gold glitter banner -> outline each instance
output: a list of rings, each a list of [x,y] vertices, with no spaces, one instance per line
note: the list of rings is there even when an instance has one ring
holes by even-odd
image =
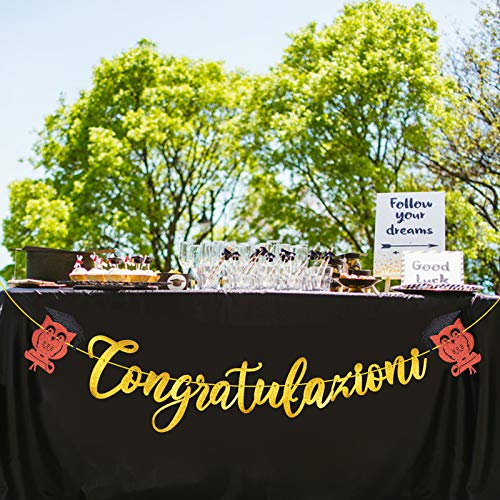
[[[364,372],[362,363],[356,363],[351,371],[343,375],[335,374],[329,380],[317,376],[306,381],[307,361],[305,357],[298,358],[290,368],[284,384],[273,381],[269,384],[261,377],[253,384],[247,383],[247,376],[257,374],[263,367],[262,362],[251,368],[245,360],[240,366],[228,369],[225,374],[226,379],[214,382],[208,382],[202,373],[193,378],[189,373],[174,378],[167,372],[157,373],[153,371],[146,372],[137,365],[125,366],[112,361],[117,353],[134,354],[139,350],[139,344],[133,340],[116,340],[104,335],[95,335],[89,342],[87,351],[66,342],[68,346],[96,361],[89,380],[90,393],[97,399],[107,399],[119,393],[130,394],[138,390],[161,405],[154,413],[151,420],[153,428],[160,433],[171,431],[180,423],[191,402],[200,413],[212,406],[219,406],[224,411],[236,406],[243,414],[250,414],[257,406],[268,405],[275,409],[282,409],[288,417],[295,418],[308,406],[314,405],[321,409],[334,402],[338,397],[349,398],[354,395],[363,396],[370,392],[378,392],[384,385],[407,384],[411,381],[424,379],[427,367],[427,356],[432,350],[439,349],[445,342],[423,352],[416,348],[410,349],[410,357],[397,356],[381,365],[372,362]],[[98,387],[107,366],[113,366],[125,370],[125,374],[116,386],[103,392]],[[45,329],[18,305],[0,281],[1,287],[14,305],[31,321],[40,328]],[[464,330],[469,330],[490,313],[499,302],[500,297],[488,310]],[[107,346],[100,356],[94,355],[94,345],[101,342]],[[236,378],[236,383],[226,380],[232,376]]]
[[[378,392],[385,383],[391,385],[396,382],[406,386],[412,379],[419,380],[425,376],[427,361],[416,348],[411,349],[410,363],[406,365],[403,356],[398,356],[392,361],[385,361],[383,368],[377,364],[371,364],[365,373],[361,363],[356,363],[353,370],[342,376],[336,375],[328,380],[318,377],[312,378],[305,382],[307,367],[307,359],[303,357],[297,359],[291,367],[287,375],[285,385],[274,382],[268,384],[260,377],[254,385],[247,385],[247,374],[256,374],[262,367],[261,363],[254,367],[249,367],[247,361],[243,361],[240,367],[228,369],[224,377],[237,376],[238,384],[232,384],[226,379],[211,384],[207,383],[203,374],[199,374],[194,378],[187,374],[173,379],[167,371],[158,374],[153,371],[146,373],[138,366],[130,366],[119,383],[112,388],[100,393],[99,384],[103,373],[115,355],[120,352],[131,354],[136,353],[140,346],[133,340],[123,340],[117,341],[103,335],[97,335],[89,341],[89,355],[93,357],[94,344],[104,342],[108,347],[98,358],[90,377],[89,387],[92,395],[98,399],[106,399],[119,393],[130,394],[139,389],[147,396],[151,396],[156,403],[163,403],[152,416],[152,426],[156,431],[161,433],[170,431],[180,423],[191,401],[198,411],[202,412],[211,406],[219,406],[223,410],[227,410],[236,405],[243,414],[250,414],[257,406],[266,404],[276,409],[282,408],[285,414],[291,418],[297,417],[307,405],[315,405],[319,408],[324,408],[339,397],[349,398],[353,395],[363,396],[369,392]],[[167,409],[172,409],[171,414],[165,415]]]

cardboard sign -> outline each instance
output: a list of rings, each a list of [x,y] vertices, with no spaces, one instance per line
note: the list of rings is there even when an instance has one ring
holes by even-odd
[[[438,284],[442,283],[451,284],[464,284],[463,252],[459,251],[445,251],[443,252],[403,252],[402,275],[402,284],[429,283]]]
[[[445,251],[445,192],[407,192],[405,193],[377,193],[377,202],[373,275],[388,278],[401,279],[402,252],[407,251]]]

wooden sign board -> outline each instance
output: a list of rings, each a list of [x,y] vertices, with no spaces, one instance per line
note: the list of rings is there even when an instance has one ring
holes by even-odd
[[[402,284],[419,284],[423,283],[442,284],[464,284],[464,268],[463,253],[460,251],[445,251],[443,252],[404,252],[402,260]]]
[[[375,235],[374,261],[373,272],[375,276],[400,280],[402,272],[402,255],[404,251],[445,251],[445,192],[404,192],[402,193],[377,193],[377,201]]]

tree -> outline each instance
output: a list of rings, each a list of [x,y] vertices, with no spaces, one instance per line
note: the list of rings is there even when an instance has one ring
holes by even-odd
[[[450,82],[441,75],[436,25],[420,4],[410,8],[375,0],[345,5],[343,12],[331,25],[320,28],[313,22],[293,36],[280,63],[261,79],[256,97],[261,103],[259,130],[263,130],[259,152],[261,170],[251,184],[251,190],[241,213],[257,234],[275,237],[308,238],[311,243],[319,241],[361,251],[373,248],[375,194],[381,192],[402,189],[416,164],[415,150],[423,150],[431,144],[436,123],[444,111],[441,98],[449,92]],[[277,223],[269,225],[262,221],[274,220],[277,213],[286,215]]]
[[[73,207],[71,201],[61,198],[53,187],[40,180],[25,179],[20,181],[14,181],[9,185],[10,195],[10,216],[3,220],[3,244],[11,250],[11,254],[15,263],[8,266],[0,272],[7,280],[14,276],[14,267],[17,267],[16,276],[22,276],[25,265],[25,254],[17,255],[14,249],[32,245],[36,246],[61,247],[71,246],[70,220]]]
[[[479,27],[470,40],[465,40],[460,50],[454,50],[450,55],[448,69],[456,80],[455,94],[456,112],[447,126],[441,128],[442,141],[432,155],[424,156],[430,169],[438,174],[441,179],[452,187],[456,187],[456,183],[467,186],[469,193],[469,201],[489,225],[496,230],[500,230],[500,51],[500,0],[496,0],[493,4],[480,10],[479,15]]]
[[[454,111],[440,127],[440,140],[432,150],[419,152],[425,166],[435,173],[447,189],[460,191],[469,205],[473,207],[476,218],[475,227],[484,228],[477,236],[480,247],[475,255],[470,256],[475,262],[468,263],[480,274],[489,274],[493,277],[496,291],[500,293],[500,268],[498,255],[500,248],[500,0],[495,0],[479,10],[478,27],[470,39],[463,40],[461,48],[453,50],[449,57],[448,72],[456,79],[453,98]],[[462,208],[467,213],[467,207]]]
[[[482,218],[474,207],[460,191],[454,191],[447,193],[446,202],[447,236],[447,249],[463,251],[465,260],[465,272],[468,282],[482,284],[486,290],[490,289],[500,293],[499,273],[491,272],[493,267],[488,268],[488,263],[498,264],[499,234]]]
[[[102,60],[95,70],[92,87],[82,93],[73,105],[63,104],[47,118],[35,149],[35,165],[46,172],[45,181],[61,200],[70,200],[68,245],[78,248],[86,247],[113,246],[126,250],[152,254],[157,269],[168,269],[172,262],[176,239],[193,238],[200,241],[210,234],[211,228],[201,231],[196,223],[204,213],[214,226],[219,222],[233,199],[238,182],[251,160],[251,149],[248,137],[248,90],[252,83],[243,73],[226,71],[221,63],[198,61],[160,55],[152,43],[142,40],[138,46],[109,60]],[[16,234],[5,239],[19,241],[25,232],[35,239],[35,234],[25,222],[23,213],[12,212],[8,228]]]

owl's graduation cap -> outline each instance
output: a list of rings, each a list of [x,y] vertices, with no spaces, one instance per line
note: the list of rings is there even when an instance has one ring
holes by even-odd
[[[422,334],[421,342],[425,347],[427,349],[431,349],[435,347],[430,338],[430,336],[438,334],[441,330],[447,326],[452,325],[460,315],[462,311],[456,311],[451,313],[434,318],[428,326],[424,330]]]
[[[68,331],[77,334],[72,343],[75,347],[79,345],[85,338],[83,332],[83,328],[78,323],[72,315],[59,311],[50,308],[46,308],[47,312],[53,321],[58,323],[65,327]]]

